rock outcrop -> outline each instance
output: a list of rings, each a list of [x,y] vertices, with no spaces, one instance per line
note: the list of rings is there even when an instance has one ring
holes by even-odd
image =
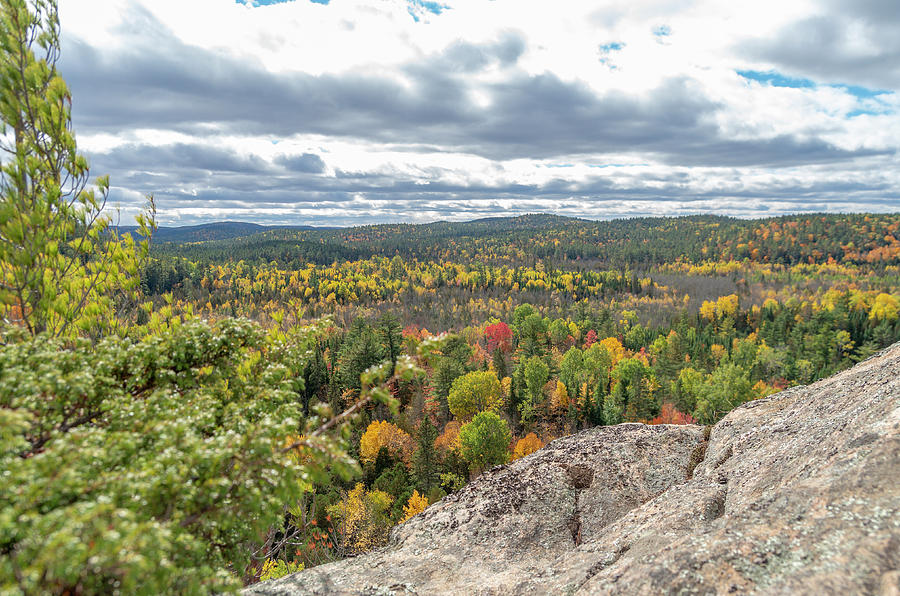
[[[792,389],[739,407],[713,427],[622,425],[592,429],[553,442],[535,454],[490,471],[394,530],[387,548],[250,587],[246,594],[652,594],[657,593],[900,594],[900,343],[849,370],[809,386]]]

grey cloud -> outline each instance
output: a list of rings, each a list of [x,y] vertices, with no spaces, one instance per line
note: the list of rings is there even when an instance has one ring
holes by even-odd
[[[113,186],[155,195],[161,213],[175,214],[182,208],[229,210],[235,218],[258,221],[257,212],[303,209],[337,209],[343,213],[342,223],[361,223],[371,217],[371,209],[398,219],[414,220],[427,211],[445,217],[457,217],[460,212],[475,213],[489,204],[502,211],[503,205],[528,204],[524,212],[539,210],[555,211],[577,203],[585,214],[599,215],[611,201],[654,202],[658,213],[685,213],[702,205],[718,212],[734,212],[720,206],[732,201],[778,201],[792,211],[802,210],[812,201],[822,202],[832,210],[841,210],[854,203],[878,210],[896,209],[900,194],[885,176],[835,182],[833,176],[823,176],[804,183],[776,182],[745,187],[737,170],[732,176],[723,175],[720,190],[702,190],[687,170],[632,173],[617,173],[613,178],[600,174],[579,181],[560,176],[540,184],[476,183],[453,183],[441,181],[446,172],[434,167],[428,184],[396,174],[336,170],[332,176],[268,166],[260,156],[239,156],[224,149],[216,151],[214,161],[191,161],[191,156],[202,155],[209,147],[201,145],[171,148],[133,145],[94,155],[96,173],[111,173]],[[891,161],[880,157],[864,159],[859,171],[890,167]],[[362,214],[357,207],[362,196],[369,210]],[[292,216],[289,222],[317,223],[308,218],[302,220]],[[111,198],[114,203],[120,199],[115,187]],[[335,225],[338,221],[330,219],[318,225]]]
[[[773,168],[782,168],[805,164],[844,162],[852,158],[893,154],[893,151],[869,149],[860,149],[852,151],[843,150],[820,140],[799,140],[786,134],[766,139],[740,140],[728,140],[724,139],[696,145],[685,144],[683,154],[679,156],[678,165],[695,165],[740,166],[749,164]],[[675,163],[667,159],[668,163]]]
[[[146,169],[150,171],[184,171],[205,170],[218,173],[223,172],[237,172],[249,174],[263,174],[271,171],[271,166],[263,159],[255,155],[243,156],[229,150],[200,144],[175,143],[177,144],[159,146],[140,144],[128,144],[118,147],[110,153],[95,154],[94,160],[103,169],[125,170]]]
[[[694,187],[691,174],[683,171],[618,176],[614,179],[600,175],[581,180],[558,177],[541,184],[459,184],[439,181],[442,171],[434,170],[435,181],[423,185],[420,180],[373,172],[336,171],[334,176],[322,176],[314,173],[280,170],[260,170],[243,166],[264,160],[254,156],[242,160],[224,154],[217,159],[216,164],[232,164],[234,170],[187,167],[172,167],[170,152],[153,147],[131,146],[128,153],[131,157],[124,159],[122,149],[95,157],[99,165],[111,168],[114,185],[122,185],[142,193],[154,193],[162,210],[179,206],[260,209],[302,206],[348,205],[361,195],[370,202],[384,205],[385,212],[398,209],[399,202],[428,203],[443,206],[447,213],[454,213],[450,206],[459,202],[476,204],[481,201],[541,201],[547,205],[575,200],[592,203],[613,200],[647,200],[661,203],[681,202],[685,203],[704,202],[724,197],[779,200],[799,208],[813,199],[835,204],[848,202],[848,197],[864,198],[870,205],[896,205],[900,195],[886,178],[862,182],[823,180],[802,184],[797,183],[743,188],[738,174],[732,179],[724,178],[726,190],[704,191]],[[194,155],[202,152],[204,147],[180,147],[175,155]],[[417,211],[413,210],[406,215],[414,218]]]
[[[900,8],[895,0],[823,0],[821,14],[796,21],[768,36],[764,36],[744,44],[741,50],[750,56],[772,63],[791,74],[808,77],[830,83],[845,83],[884,89],[900,89]]]
[[[514,33],[507,33],[499,42],[494,45],[494,50],[502,65],[507,66],[514,64],[524,52],[526,48],[525,41],[521,35]]]
[[[823,4],[826,10],[835,14],[863,20],[871,27],[894,26],[900,24],[900,13],[897,9],[897,3],[893,0],[824,0]]]
[[[394,81],[363,73],[314,76],[302,73],[274,74],[255,64],[184,45],[145,13],[138,13],[140,25],[151,38],[114,57],[74,39],[66,44],[62,69],[72,87],[75,100],[76,129],[114,133],[138,127],[166,127],[201,136],[214,131],[242,134],[288,135],[308,133],[403,145],[415,144],[471,153],[494,159],[531,158],[637,151],[654,154],[668,163],[726,165],[814,163],[870,154],[841,151],[816,138],[801,143],[791,138],[736,142],[723,139],[710,118],[721,107],[704,96],[693,82],[679,77],[668,81],[642,98],[613,91],[600,95],[582,83],[565,81],[550,73],[532,76],[514,70],[505,81],[485,88],[492,104],[483,109],[469,100],[472,82],[463,71],[482,68],[493,61],[513,62],[525,48],[520,36],[512,33],[498,42],[479,46],[460,43],[439,54],[404,67],[413,84],[408,88]]]
[[[819,212],[859,212],[861,206],[851,200],[828,202],[774,203],[769,199],[748,199],[744,197],[720,197],[687,201],[660,202],[652,199],[638,199],[627,197],[591,200],[574,199],[562,201],[526,199],[502,202],[493,200],[463,201],[398,200],[392,203],[391,209],[384,209],[367,201],[337,204],[323,203],[295,205],[286,213],[270,214],[255,204],[229,203],[231,209],[244,221],[272,224],[292,223],[319,226],[343,226],[393,222],[417,222],[440,220],[470,220],[480,216],[513,215],[541,212],[592,219],[609,219],[619,217],[702,214],[715,214],[742,217],[764,217],[788,213]],[[186,225],[205,222],[216,218],[202,212],[185,214],[177,212],[180,202],[174,201],[163,225]],[[865,211],[892,212],[896,208],[891,204],[866,204]],[[333,211],[324,215],[326,209]]]
[[[319,155],[310,153],[304,153],[301,155],[280,155],[275,161],[280,165],[293,172],[304,173],[311,173],[315,174],[324,172],[326,168],[326,164]]]
[[[272,74],[258,64],[184,45],[145,12],[136,9],[128,26],[135,40],[131,49],[113,56],[77,40],[65,39],[61,69],[73,90],[76,131],[117,134],[137,128],[172,129],[193,135],[197,141],[164,146],[133,144],[91,155],[95,173],[111,173],[113,186],[155,195],[162,213],[178,213],[178,208],[232,210],[234,219],[275,223],[345,224],[439,216],[450,219],[473,213],[495,214],[510,204],[512,212],[544,211],[598,217],[628,214],[629,203],[636,214],[715,212],[802,211],[815,202],[835,211],[857,203],[876,210],[896,210],[900,195],[890,181],[852,174],[875,168],[897,168],[896,155],[888,151],[844,151],[814,136],[803,140],[789,136],[738,140],[723,137],[713,120],[720,107],[689,78],[673,78],[641,97],[613,91],[599,94],[587,85],[563,80],[551,73],[529,75],[514,68],[526,45],[516,32],[484,45],[461,42],[404,67],[409,86],[358,71],[339,75]],[[272,161],[215,146],[219,133],[285,137],[297,134],[315,134],[391,144],[395,149],[425,153],[462,152],[499,160],[523,157],[578,161],[584,156],[633,153],[673,166],[766,167],[841,167],[849,173],[846,182],[835,183],[830,175],[817,182],[742,185],[740,173],[721,173],[724,191],[706,191],[684,171],[655,174],[596,176],[577,181],[562,175],[542,184],[449,183],[443,169],[429,169],[430,184],[403,175],[338,169],[328,176],[325,162],[319,154],[280,155]],[[491,100],[487,109],[471,103],[472,73],[495,67],[507,68],[505,81],[482,88]],[[802,45],[784,37],[759,43],[754,52],[776,51],[785,60],[813,59]],[[343,215],[316,222],[314,216],[262,216],[268,210],[337,209]],[[808,38],[821,41],[836,22],[826,19],[812,28]],[[867,1],[852,18],[875,19],[881,6]],[[792,51],[775,49],[774,43],[796,43]]]
[[[513,65],[524,52],[526,47],[524,40],[520,34],[512,32],[506,32],[497,42],[484,44],[476,44],[458,40],[445,49],[441,56],[433,66],[442,67],[451,71],[472,72],[482,70],[495,63],[505,67]]]
[[[842,211],[854,210],[895,211],[900,199],[900,192],[886,182],[838,182],[821,180],[804,183],[786,183],[744,187],[739,178],[724,181],[721,189],[703,190],[696,188],[684,172],[648,175],[616,181],[597,176],[580,182],[559,178],[537,185],[509,184],[467,184],[434,183],[423,186],[416,181],[369,173],[340,178],[321,176],[277,176],[259,177],[247,174],[230,174],[192,180],[194,191],[185,193],[186,181],[175,174],[164,180],[144,180],[152,186],[165,223],[190,223],[191,219],[172,220],[185,207],[200,213],[207,209],[227,210],[237,219],[270,223],[303,223],[315,225],[347,225],[385,221],[405,221],[471,218],[478,214],[517,213],[544,211],[591,217],[608,217],[638,212],[649,215],[705,212],[749,215],[767,209],[776,214],[811,210]],[[128,188],[139,188],[143,182],[135,178]],[[317,217],[323,209],[331,214]]]

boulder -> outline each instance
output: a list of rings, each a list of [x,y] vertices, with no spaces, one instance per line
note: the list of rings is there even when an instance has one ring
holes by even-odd
[[[659,593],[900,594],[900,347],[899,343],[851,369],[809,386],[794,388],[738,407],[713,427],[628,424],[590,429],[555,441],[530,456],[493,469],[392,531],[388,546],[361,556],[313,568],[283,578],[251,586],[244,593],[264,595],[351,594],[647,594]]]

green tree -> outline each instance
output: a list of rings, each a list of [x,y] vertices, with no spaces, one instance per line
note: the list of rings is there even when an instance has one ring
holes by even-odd
[[[672,382],[672,389],[671,391],[674,403],[677,409],[682,412],[694,412],[697,404],[697,399],[701,392],[705,378],[704,373],[689,367],[681,370],[676,380]]]
[[[136,244],[130,235],[118,237],[104,209],[109,187],[108,177],[98,178],[90,187],[88,161],[78,152],[71,126],[71,98],[67,85],[55,67],[59,54],[59,23],[55,3],[48,0],[0,0],[0,153],[2,160],[0,179],[0,318],[23,327],[33,336],[42,332],[69,337],[88,331],[96,335],[117,326],[116,311],[124,299],[135,299],[139,288],[139,266],[149,249],[149,235],[154,223],[152,210],[137,217],[144,240]]]
[[[444,341],[441,350],[445,357],[454,360],[461,366],[466,367],[473,354],[473,348],[466,342],[464,338],[456,334],[450,334]]]
[[[477,473],[495,465],[505,463],[508,458],[508,451],[511,440],[511,434],[506,421],[493,412],[486,411],[478,414],[460,429],[460,440],[462,456],[469,465],[471,473]]]
[[[427,494],[439,483],[438,457],[434,443],[438,435],[437,430],[431,422],[429,417],[425,415],[419,427],[417,439],[417,447],[412,460],[412,467],[417,487]]]
[[[468,420],[480,412],[499,410],[502,406],[502,398],[500,382],[495,372],[491,371],[473,371],[456,379],[453,383],[448,396],[448,402],[451,413],[461,420]]]
[[[494,349],[492,356],[492,362],[494,369],[497,373],[498,377],[502,379],[510,375],[507,373],[509,373],[506,359],[501,349],[498,347]]]
[[[560,379],[565,385],[570,395],[576,395],[580,389],[584,370],[584,359],[582,350],[576,347],[571,347],[564,355],[560,364]]]
[[[614,425],[623,422],[624,418],[625,404],[627,400],[627,392],[622,384],[617,383],[611,392],[604,397],[602,411],[602,417],[605,425]]]
[[[646,328],[639,323],[635,323],[626,331],[623,340],[624,347],[637,352],[640,348],[648,343],[652,337],[652,331]]]
[[[625,421],[649,420],[659,414],[659,405],[652,395],[650,390],[652,379],[652,370],[636,358],[624,358],[612,369],[612,377],[615,383],[612,393],[606,397],[604,404],[604,417],[608,425]]]
[[[547,325],[544,319],[537,313],[532,313],[525,317],[521,324],[517,326],[519,334],[519,349],[523,356],[530,357],[543,355],[547,340]]]
[[[373,483],[372,488],[386,493],[394,497],[392,515],[396,514],[402,510],[402,506],[414,489],[408,468],[402,463],[396,463],[384,471]],[[403,501],[398,505],[397,500]]]
[[[733,346],[730,361],[745,370],[750,370],[756,361],[758,352],[758,347],[756,343],[749,339],[741,339],[733,342]],[[830,351],[830,344],[826,350],[826,356]]]
[[[685,351],[681,337],[676,331],[672,331],[666,336],[660,335],[651,346],[650,351],[653,355],[655,360],[653,367],[657,378],[665,393],[669,394],[672,382],[677,379],[679,372],[685,365]]]
[[[384,353],[381,341],[371,326],[361,319],[355,319],[340,351],[339,357],[341,381],[345,387],[359,390],[361,386],[360,376],[372,366],[382,361]]]
[[[703,424],[713,424],[733,408],[753,398],[753,390],[746,371],[735,364],[727,363],[718,367],[705,381],[698,396],[694,417]]]
[[[532,356],[520,364],[516,371],[519,379],[518,384],[520,388],[524,385],[524,395],[519,396],[518,410],[523,424],[529,425],[535,417],[535,406],[543,400],[543,388],[549,378],[549,367],[539,356]]]
[[[346,477],[356,465],[330,442],[312,438],[314,419],[303,419],[298,382],[314,339],[308,330],[275,343],[249,321],[226,320],[214,327],[196,320],[141,340],[106,338],[92,348],[82,339],[67,347],[44,334],[0,348],[0,408],[5,426],[18,432],[3,435],[0,458],[0,528],[0,585],[14,593],[128,593],[207,592],[240,587],[238,578],[251,559],[247,547],[284,519],[284,505],[298,499],[309,483],[332,472]],[[299,459],[281,447],[298,429],[309,437]]]
[[[564,345],[568,339],[569,335],[569,328],[565,321],[561,319],[556,319],[549,324],[548,331],[550,341],[553,345],[559,347]]]
[[[525,303],[516,307],[513,312],[513,326],[521,335],[523,324],[526,318],[537,313],[534,307],[530,304]]]
[[[591,424],[598,425],[607,424],[603,411],[604,403],[606,396],[606,387],[602,384],[597,384],[594,389],[589,401],[587,408],[586,417]]]
[[[612,358],[608,350],[602,344],[595,343],[583,352],[583,363],[585,371],[593,385],[600,390],[600,395],[605,395],[608,388]]]
[[[549,378],[549,366],[540,357],[534,356],[526,361],[524,365],[524,377],[529,397],[533,403],[537,403],[543,398],[542,391]]]
[[[448,397],[453,383],[458,378],[466,373],[465,367],[453,358],[441,357],[435,368],[432,377],[432,383],[434,388],[434,392],[440,406],[441,414],[445,419],[449,417]]]
[[[783,351],[775,349],[764,344],[758,347],[756,355],[756,360],[754,364],[754,369],[757,373],[758,378],[766,379],[775,377],[782,374],[785,359]],[[681,410],[684,411],[692,411],[690,410]]]
[[[397,316],[392,313],[387,312],[378,319],[377,327],[385,357],[388,358],[393,366],[396,362],[400,354],[403,340],[401,324]]]

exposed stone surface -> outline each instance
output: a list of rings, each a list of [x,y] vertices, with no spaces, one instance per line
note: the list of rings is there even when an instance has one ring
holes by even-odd
[[[900,343],[848,371],[806,387],[796,388],[739,407],[714,427],[624,425],[596,428],[553,442],[537,453],[489,472],[394,530],[388,547],[363,556],[313,568],[291,576],[251,587],[247,594],[572,594],[651,593],[900,594]]]

